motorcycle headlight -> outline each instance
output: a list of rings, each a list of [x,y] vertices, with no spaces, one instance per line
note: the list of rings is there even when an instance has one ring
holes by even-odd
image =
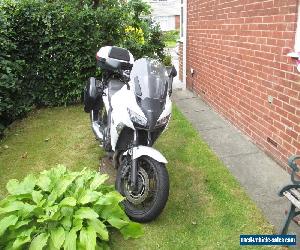
[[[157,121],[156,126],[160,126],[164,125],[169,121],[170,115],[169,115],[167,116],[166,116],[162,118]]]
[[[128,111],[131,121],[135,123],[136,123],[145,127],[147,124],[147,119],[146,119],[143,117],[139,115],[133,111],[129,109],[126,110]]]

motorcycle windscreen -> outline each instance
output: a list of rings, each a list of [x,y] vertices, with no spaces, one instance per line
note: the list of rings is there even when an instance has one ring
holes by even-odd
[[[134,64],[131,74],[131,78],[134,83],[134,91],[137,96],[143,100],[146,98],[165,100],[167,95],[168,85],[168,77],[166,69],[164,65],[159,62],[159,61],[147,58],[138,59]]]
[[[146,58],[138,59],[134,64],[133,69],[131,73],[131,78],[134,83],[134,91],[137,98],[137,101],[147,119],[147,127],[151,130],[155,129],[156,124],[158,119],[164,108],[165,103],[168,91],[168,77],[167,72],[164,66],[158,61]]]

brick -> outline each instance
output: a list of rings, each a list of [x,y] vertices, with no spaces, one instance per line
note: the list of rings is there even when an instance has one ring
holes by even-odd
[[[295,114],[296,110],[296,108],[295,107],[285,103],[283,103],[283,109],[284,109],[288,112],[294,114]]]
[[[282,94],[278,94],[278,99],[284,102],[289,103],[289,96]]]
[[[286,163],[286,159],[291,153],[300,152],[299,144],[300,136],[300,75],[295,66],[295,62],[285,55],[293,50],[296,25],[298,4],[296,0],[221,0],[217,1],[203,0],[189,0],[188,5],[188,34],[187,57],[188,69],[194,68],[197,74],[192,78],[188,73],[187,82],[187,87],[192,88],[219,112],[252,138],[260,147],[279,161]],[[267,136],[273,138],[279,145],[276,149],[266,141]],[[268,101],[268,96],[273,96],[273,101],[270,105]]]
[[[297,112],[296,115],[290,114],[289,113],[287,118],[294,123],[298,125],[300,125],[300,117]]]

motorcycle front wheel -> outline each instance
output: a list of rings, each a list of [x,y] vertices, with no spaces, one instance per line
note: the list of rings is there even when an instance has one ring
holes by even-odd
[[[116,188],[126,199],[122,202],[126,213],[130,219],[139,222],[148,222],[153,220],[161,213],[165,206],[168,199],[169,191],[169,180],[168,173],[165,167],[165,165],[147,156],[138,157],[138,187],[136,191],[133,191],[130,185],[129,174],[123,176],[126,165],[122,163],[119,168],[116,179]]]

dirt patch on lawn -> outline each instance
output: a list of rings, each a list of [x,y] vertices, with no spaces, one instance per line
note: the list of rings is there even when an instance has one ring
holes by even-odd
[[[109,180],[108,178],[107,183],[113,185],[115,184],[115,180],[117,171],[117,169],[115,169],[112,163],[112,161],[107,155],[100,160],[99,172],[102,174],[107,174],[109,176]]]

